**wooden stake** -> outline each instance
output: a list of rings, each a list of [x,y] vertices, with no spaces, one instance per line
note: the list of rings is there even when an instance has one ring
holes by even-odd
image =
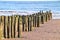
[[[8,18],[9,17],[5,16],[5,38],[8,38],[7,26],[8,26]]]
[[[11,22],[11,16],[7,17],[9,18],[9,38],[11,38],[11,25],[12,27]]]
[[[26,16],[25,22],[26,20],[25,27],[25,31],[28,31],[28,16]]]
[[[14,38],[15,32],[14,28],[15,26],[15,18],[16,17],[12,16],[11,21],[12,21],[11,32],[11,37]]]
[[[19,38],[22,37],[22,16],[19,16],[19,20],[18,25],[19,23],[18,30],[18,36]]]
[[[17,32],[18,28],[18,15],[15,16],[16,21],[15,28],[15,38],[19,37],[18,36],[17,33],[18,35],[18,30]]]

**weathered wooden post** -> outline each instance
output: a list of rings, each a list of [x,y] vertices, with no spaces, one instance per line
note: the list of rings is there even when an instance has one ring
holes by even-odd
[[[32,19],[33,23],[32,21],[33,25],[33,29],[34,27],[34,14],[32,14]]]
[[[45,13],[43,11],[43,20],[45,24]]]
[[[50,21],[51,19],[51,10],[49,10],[48,15]]]
[[[3,40],[3,24],[4,23],[0,22],[0,40]]]
[[[37,12],[35,15],[35,25],[36,23],[35,27],[37,27]]]
[[[0,17],[0,23],[1,21],[1,15]]]
[[[40,27],[41,20],[41,16],[40,12],[38,12],[37,19],[37,27]]]
[[[28,18],[28,31],[32,31],[33,25],[33,20],[32,15],[29,15]]]
[[[4,16],[0,16],[0,40],[3,40],[4,36]]]
[[[23,30],[24,31],[28,31],[28,15],[23,15],[22,18]]]
[[[18,36],[19,38],[22,37],[22,16],[19,16],[18,23]]]
[[[45,11],[44,14],[44,22],[47,22],[47,15]]]
[[[14,38],[15,34],[15,28],[14,30],[15,26],[15,18],[12,14],[11,21],[12,22],[11,25],[12,25],[11,28],[11,37]]]
[[[49,11],[49,21],[51,19],[50,16],[51,16]]]
[[[50,13],[48,11],[48,20],[50,20]]]
[[[45,19],[47,23],[47,13],[45,13],[46,15],[46,19]]]
[[[5,38],[8,38],[8,16],[5,16],[5,27],[4,25],[5,29]]]
[[[36,22],[36,14],[34,14],[34,20],[35,26],[35,28],[37,23]]]
[[[38,12],[39,18],[39,26],[40,28],[41,20],[41,15],[42,17],[41,12],[42,11]]]
[[[41,20],[41,14],[42,13],[38,12],[38,16],[39,20],[38,19],[39,26],[40,28]]]
[[[11,20],[12,16],[8,16],[8,21],[9,33],[9,38],[13,37],[12,36],[11,37],[12,33],[11,31],[12,31],[11,27],[12,29],[12,20],[11,22],[12,18]]]
[[[52,14],[50,9],[49,11],[50,17],[50,21],[52,18]]]
[[[4,22],[5,24],[5,18],[4,17],[6,16],[0,16],[2,17],[2,21],[3,33],[3,37],[5,37],[4,33],[5,29],[4,31],[5,27],[3,26],[5,26]]]
[[[39,27],[39,13],[37,13],[37,27]]]
[[[15,22],[16,20],[15,27],[15,38],[19,37],[18,36],[18,15],[15,15]]]
[[[33,14],[33,27],[35,27],[35,14]]]
[[[52,13],[50,13],[51,17],[52,20]]]
[[[39,22],[38,14],[37,12],[36,15],[36,27],[40,26],[39,25],[39,23],[38,20]]]
[[[9,16],[7,16],[7,38],[9,38]]]
[[[22,24],[23,26],[22,31],[25,31],[25,27],[26,19],[25,17],[27,16],[23,15],[22,16]]]
[[[25,18],[25,31],[28,31],[28,14]]]
[[[30,25],[29,14],[28,17],[28,31],[30,31]]]
[[[31,29],[33,30],[34,28],[33,23],[34,19],[33,21],[33,15],[31,15],[31,27],[32,25]]]
[[[41,23],[44,24],[44,14],[42,10],[41,15]]]
[[[47,22],[47,15],[44,11],[44,22]]]
[[[15,16],[11,18],[13,18],[12,22],[13,20],[14,25],[12,25],[12,33],[15,33],[11,36],[14,37],[15,38],[17,36],[16,31],[17,31],[16,24],[16,15],[12,15]],[[13,36],[13,35],[14,35],[15,36]]]
[[[49,11],[47,11],[47,17],[49,21]]]
[[[48,10],[47,12],[46,10],[47,16],[47,22],[49,19]]]

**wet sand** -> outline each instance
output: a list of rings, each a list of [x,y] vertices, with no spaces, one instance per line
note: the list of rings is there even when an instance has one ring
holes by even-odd
[[[22,37],[20,38],[14,38],[10,39],[12,38],[6,39],[3,40],[60,40],[60,20],[56,19],[58,20],[51,20],[45,23],[46,24],[41,24],[41,26],[36,28],[32,31],[28,32],[24,32],[22,33]]]

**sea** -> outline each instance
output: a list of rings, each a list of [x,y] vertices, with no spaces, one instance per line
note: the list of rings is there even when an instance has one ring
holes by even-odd
[[[32,11],[37,12],[43,10],[43,11],[47,11],[51,10],[52,14],[52,19],[60,19],[60,1],[0,1],[0,11],[1,11],[5,10],[3,11],[9,10],[22,11],[27,11],[31,12]],[[6,15],[7,15],[7,14],[6,13]]]

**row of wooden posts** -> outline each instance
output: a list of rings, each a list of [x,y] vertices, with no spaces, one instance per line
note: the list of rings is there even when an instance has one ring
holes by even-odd
[[[31,31],[36,27],[40,27],[40,24],[44,24],[44,22],[48,22],[47,21],[52,19],[52,13],[49,11],[48,11],[44,13],[42,12],[44,11],[33,14],[29,15],[24,15],[20,16],[22,15],[18,15],[6,16],[0,16],[0,39],[5,38],[19,38],[23,35],[22,32],[28,31],[26,32]]]

